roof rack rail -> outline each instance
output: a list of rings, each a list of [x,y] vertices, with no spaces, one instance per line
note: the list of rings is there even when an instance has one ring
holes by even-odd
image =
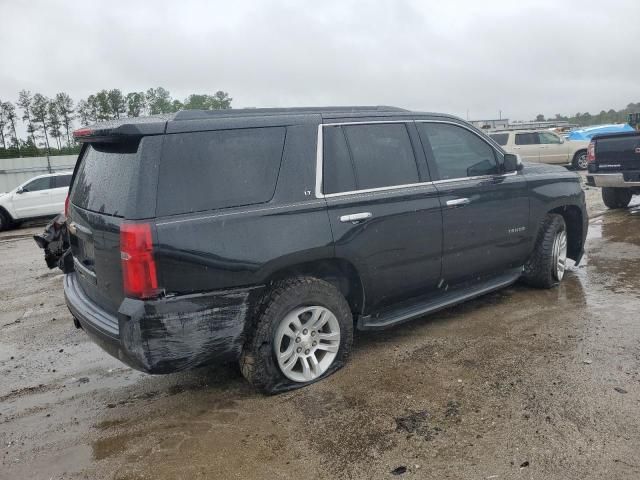
[[[294,115],[311,114],[334,113],[382,112],[408,112],[409,110],[397,107],[389,106],[337,106],[333,107],[303,107],[281,108],[255,108],[233,109],[211,110],[183,110],[176,113],[173,120],[186,120],[203,119],[212,117],[233,116],[276,115]]]

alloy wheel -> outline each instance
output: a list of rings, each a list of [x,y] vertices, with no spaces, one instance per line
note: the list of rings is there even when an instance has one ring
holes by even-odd
[[[340,346],[340,327],[336,316],[327,308],[320,306],[308,306],[295,309],[284,317],[277,328],[274,341],[274,350],[280,370],[289,379],[295,382],[303,383],[311,381],[319,377],[329,369],[336,357]]]
[[[567,256],[567,238],[565,230],[561,230],[555,236],[552,249],[553,258],[552,265],[554,269],[553,275],[556,281],[562,281],[566,268]]]
[[[578,169],[583,170],[587,169],[588,165],[587,155],[588,154],[584,153],[578,157],[577,162]]]

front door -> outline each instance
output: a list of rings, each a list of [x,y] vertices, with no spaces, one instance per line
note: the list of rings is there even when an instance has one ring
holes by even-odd
[[[557,164],[565,164],[569,162],[568,153],[568,147],[560,137],[550,132],[538,132],[540,147],[540,163]]]
[[[335,255],[353,264],[358,271],[366,293],[365,304],[367,313],[401,301],[436,289],[441,275],[442,223],[440,203],[437,190],[429,180],[422,148],[413,122],[392,122],[388,123],[356,123],[325,125],[322,129],[323,143],[323,170],[322,193],[326,199],[335,248]]]
[[[494,149],[480,134],[463,125],[440,122],[417,122],[417,127],[426,149],[430,170],[435,177],[443,208],[443,256],[442,277],[444,286],[452,286],[522,266],[527,258],[529,246],[529,202],[526,180],[520,172],[501,175],[502,154]]]
[[[43,216],[48,214],[50,200],[50,196],[52,189],[52,177],[48,176],[34,179],[22,186],[21,190],[15,193],[13,199],[14,210],[17,218],[26,218]]]

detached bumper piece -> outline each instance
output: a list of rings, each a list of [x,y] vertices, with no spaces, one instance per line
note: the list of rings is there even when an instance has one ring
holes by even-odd
[[[244,330],[249,312],[250,298],[256,288],[230,290],[179,296],[148,301],[125,298],[115,316],[95,304],[83,291],[75,273],[65,275],[64,286],[66,303],[72,314],[91,338],[108,353],[134,368],[145,372],[158,374],[175,372],[214,362],[233,361],[239,358],[244,341]]]
[[[38,246],[44,250],[45,256],[45,261],[49,269],[58,267],[65,273],[73,272],[73,264],[72,262],[65,214],[59,214],[46,225],[43,233],[32,236]]]

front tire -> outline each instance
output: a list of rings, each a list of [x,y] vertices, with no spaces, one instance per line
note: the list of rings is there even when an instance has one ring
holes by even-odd
[[[547,214],[539,231],[535,246],[531,256],[525,265],[522,279],[525,283],[538,288],[550,288],[562,281],[566,269],[567,257],[567,233],[566,226],[563,216],[556,214]]]
[[[630,202],[632,197],[632,193],[630,189],[623,188],[607,187],[602,187],[602,198],[605,205],[610,209],[618,209],[627,207]]]
[[[254,387],[267,393],[275,393],[302,387],[330,375],[344,365],[350,351],[353,335],[353,320],[349,305],[337,288],[325,281],[311,277],[299,277],[277,282],[270,289],[259,304],[256,321],[249,333],[240,360],[242,374]]]
[[[577,151],[572,161],[572,165],[575,170],[586,170],[588,166],[587,154],[587,150]]]
[[[12,220],[8,214],[0,208],[0,231],[2,231],[7,230],[11,228],[13,224]]]

